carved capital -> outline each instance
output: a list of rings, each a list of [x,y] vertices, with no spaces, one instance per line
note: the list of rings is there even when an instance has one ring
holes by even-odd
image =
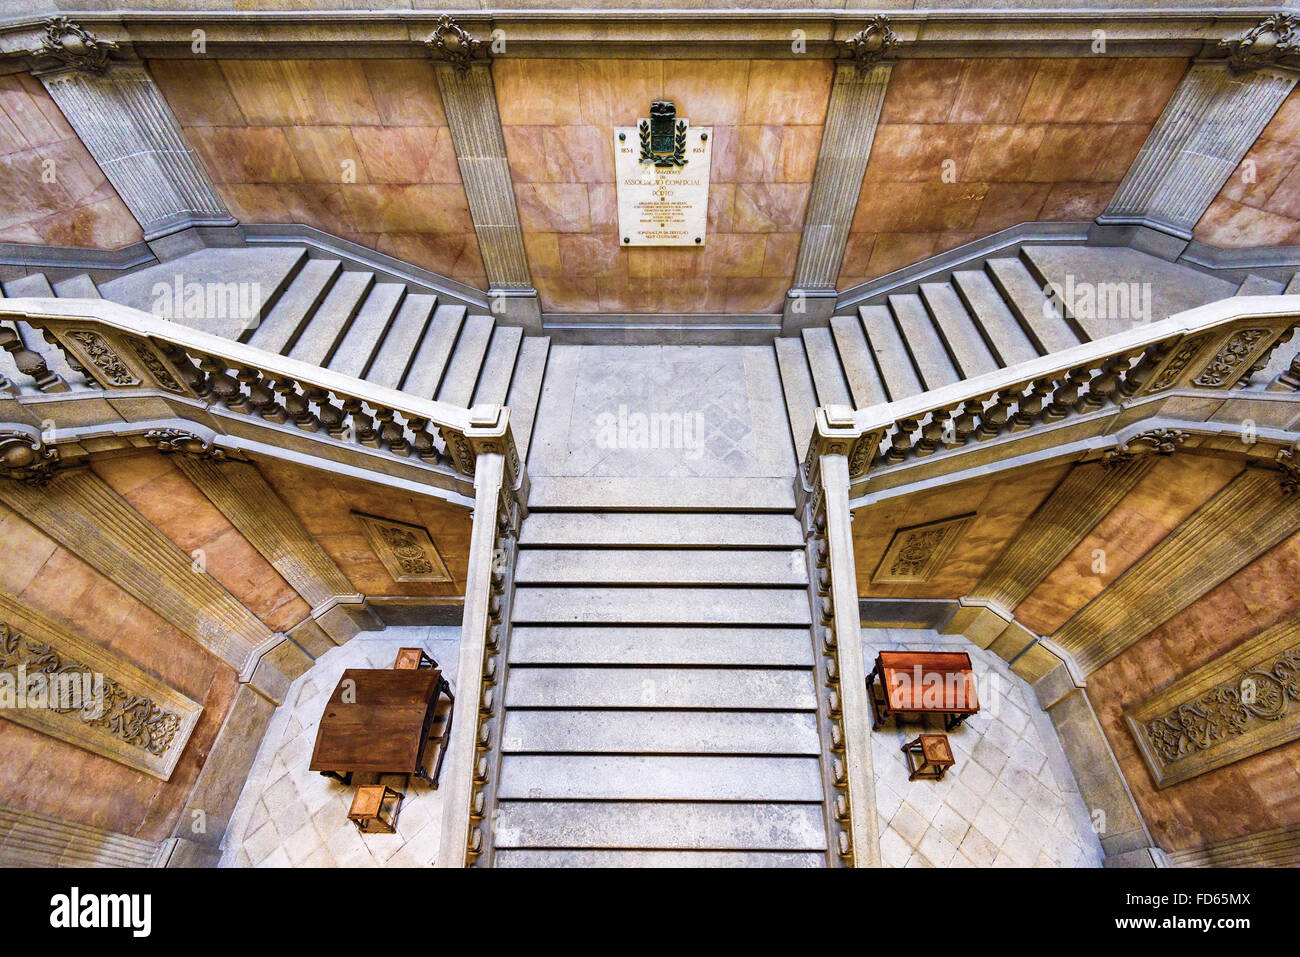
[[[118,43],[98,38],[65,15],[46,19],[44,25],[45,31],[39,48],[22,51],[24,55],[40,60],[53,59],[65,69],[81,72],[102,73],[108,68],[111,55],[119,51]]]
[[[218,447],[210,440],[205,439],[195,433],[173,428],[148,430],[143,437],[162,453],[178,453],[190,458],[213,461],[227,461],[231,457],[227,451]]]
[[[1189,437],[1188,433],[1176,429],[1156,428],[1139,433],[1116,447],[1106,451],[1103,456],[1102,462],[1104,469],[1111,470],[1127,464],[1140,457],[1153,454],[1164,456],[1173,454]]]
[[[888,56],[900,41],[898,36],[893,32],[885,15],[877,15],[869,25],[845,42],[847,55],[851,57],[859,73],[865,73]]]
[[[1274,14],[1261,21],[1258,25],[1238,36],[1220,41],[1219,50],[1227,55],[1229,68],[1235,73],[1243,73],[1266,67],[1300,68],[1300,18],[1283,14]]]
[[[1281,487],[1284,495],[1291,495],[1300,489],[1300,444],[1293,446],[1280,448],[1275,457],[1275,465],[1280,473]]]
[[[424,42],[432,56],[448,61],[458,72],[467,72],[483,47],[483,43],[475,38],[456,21],[448,15],[442,15],[434,31]]]
[[[40,437],[21,431],[8,430],[0,432],[0,475],[32,487],[43,487],[49,482],[60,463],[60,454],[58,450],[47,446]]]

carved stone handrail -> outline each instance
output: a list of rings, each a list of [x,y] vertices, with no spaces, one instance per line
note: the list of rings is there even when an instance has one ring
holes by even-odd
[[[63,351],[71,367],[104,392],[145,391],[228,414],[235,419],[280,427],[292,426],[297,432],[423,464],[451,475],[474,476],[477,455],[490,452],[506,456],[511,474],[524,478],[505,407],[482,404],[469,409],[392,390],[185,326],[106,300],[84,299],[15,298],[0,301],[0,321],[19,321],[38,328]]]
[[[1150,394],[1176,389],[1224,393],[1267,366],[1273,351],[1292,336],[1300,322],[1300,296],[1241,296],[1198,307],[1154,323],[900,400],[854,411],[840,405],[817,409],[815,429],[803,466],[802,485],[813,488],[818,460],[830,443],[846,444],[851,481],[862,480],[875,465],[897,466],[1009,435],[1057,424],[1063,420],[1104,410]]]

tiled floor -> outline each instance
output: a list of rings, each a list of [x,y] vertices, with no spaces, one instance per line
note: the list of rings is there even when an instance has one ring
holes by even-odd
[[[937,721],[932,729],[911,721],[898,729],[892,720],[872,737],[882,855],[886,867],[1044,866],[1098,867],[1104,855],[1049,717],[1038,706],[1030,688],[996,655],[979,649],[961,637],[908,629],[864,629],[864,656],[870,670],[878,650],[898,649],[969,652],[975,667],[982,710],[948,735],[957,762],[941,782],[909,781],[902,745],[924,730],[943,730]]]
[[[415,779],[406,788],[395,835],[361,835],[346,817],[355,789],[308,770],[322,708],[347,667],[390,668],[400,646],[421,646],[443,666],[454,693],[460,626],[440,627],[390,627],[382,632],[364,633],[319,658],[313,668],[294,682],[282,706],[275,712],[228,829],[221,866],[305,866],[309,867],[424,866],[434,861],[440,841],[442,793]],[[443,768],[443,781],[451,780],[456,771],[450,756]]]
[[[794,461],[774,355],[770,348],[690,346],[556,346],[552,346],[528,470],[535,475],[610,477],[674,477],[794,476]]]

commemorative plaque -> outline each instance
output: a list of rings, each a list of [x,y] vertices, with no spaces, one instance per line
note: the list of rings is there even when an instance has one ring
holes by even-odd
[[[712,140],[710,127],[691,127],[687,119],[676,116],[674,103],[659,101],[652,104],[650,117],[640,119],[636,127],[615,128],[616,187],[621,245],[629,246],[702,246],[706,241],[709,178]]]

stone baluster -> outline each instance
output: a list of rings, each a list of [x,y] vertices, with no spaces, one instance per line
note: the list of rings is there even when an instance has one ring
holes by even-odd
[[[1121,376],[1128,368],[1128,359],[1121,356],[1109,358],[1104,362],[1099,373],[1094,376],[1090,382],[1087,394],[1083,397],[1081,411],[1086,412],[1097,411],[1109,403],[1120,388]]]
[[[207,376],[198,368],[185,350],[179,345],[172,343],[161,343],[157,345],[160,350],[178,372],[184,384],[199,397],[206,397],[211,391],[211,384]]]
[[[919,457],[926,456],[942,448],[947,419],[946,414],[941,410],[936,410],[921,429],[921,436],[915,448],[915,454]]]
[[[919,426],[918,420],[913,418],[899,420],[896,424],[894,433],[891,438],[891,447],[885,454],[885,459],[892,463],[899,463],[905,460],[911,451],[912,447],[912,434]]]
[[[960,412],[953,418],[955,445],[964,445],[976,432],[984,411],[984,398],[975,398],[966,401],[962,404]]]
[[[419,417],[407,417],[406,423],[412,433],[412,447],[416,455],[423,460],[437,464],[441,464],[443,459],[437,447],[432,434],[429,429],[430,422],[427,418]]]
[[[365,412],[362,401],[353,397],[347,397],[342,404],[343,412],[349,416],[350,425],[356,442],[367,447],[378,448],[378,436],[374,426],[374,421],[372,416]]]
[[[1143,352],[1140,358],[1121,379],[1120,392],[1125,397],[1133,396],[1143,388],[1151,379],[1160,365],[1172,350],[1177,338],[1149,345]]]
[[[1010,428],[1012,432],[1018,432],[1032,427],[1042,415],[1047,397],[1054,391],[1055,383],[1050,376],[1034,380],[1031,384],[1029,392],[1020,400],[1016,414],[1010,419]]]
[[[344,424],[346,417],[344,410],[331,401],[332,395],[329,390],[317,387],[312,387],[305,390],[306,397],[317,405],[317,416],[321,424],[332,438],[343,439],[346,434],[346,429]]]
[[[208,374],[210,388],[217,402],[234,412],[246,412],[250,404],[241,387],[240,383],[230,372],[230,368],[223,359],[211,355],[204,355],[199,362],[200,368]]]
[[[274,390],[284,396],[284,406],[294,425],[301,430],[313,433],[319,429],[320,423],[316,416],[312,413],[308,399],[298,388],[296,381],[290,378],[278,378],[274,384]]]
[[[283,423],[288,416],[278,402],[274,390],[270,387],[260,371],[254,368],[240,366],[237,370],[237,379],[247,387],[248,404],[252,413],[272,422]]]
[[[1003,430],[1007,423],[1011,409],[1016,403],[1020,395],[1020,387],[1013,387],[1000,390],[995,394],[991,405],[986,408],[981,418],[981,423],[977,433],[977,438],[982,440],[998,436]]]
[[[41,392],[67,392],[71,389],[62,378],[48,368],[45,357],[28,346],[19,327],[15,326],[0,326],[0,346],[11,354],[19,371],[35,380],[36,385]]]
[[[381,445],[396,455],[408,455],[410,451],[410,446],[405,436],[405,429],[394,420],[395,411],[391,409],[381,407],[374,410],[379,423],[378,432]]]

